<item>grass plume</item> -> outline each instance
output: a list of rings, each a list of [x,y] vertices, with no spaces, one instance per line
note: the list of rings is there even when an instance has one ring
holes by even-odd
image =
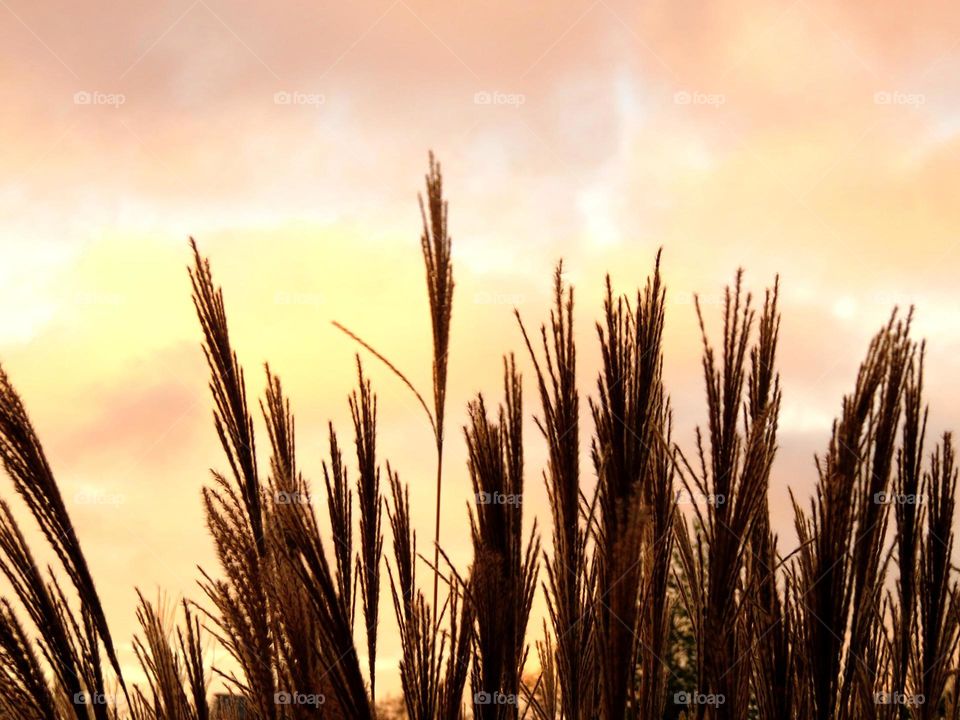
[[[708,321],[698,300],[707,419],[690,459],[680,450],[664,375],[666,285],[658,255],[649,279],[635,294],[617,295],[608,276],[596,334],[601,364],[592,394],[578,389],[573,288],[565,285],[563,264],[556,265],[549,319],[532,334],[515,312],[538,389],[536,423],[546,445],[545,485],[552,537],[542,548],[525,475],[531,441],[524,435],[521,372],[512,354],[505,357],[503,404],[495,409],[480,394],[467,405],[463,434],[474,502],[467,507],[473,562],[459,570],[440,542],[453,284],[452,247],[440,164],[431,156],[420,212],[431,329],[431,393],[422,394],[400,369],[350,329],[334,324],[387,366],[412,391],[430,421],[436,458],[432,529],[418,528],[409,487],[377,444],[377,399],[357,357],[357,386],[348,397],[357,465],[349,470],[336,429],[329,422],[318,494],[300,461],[295,416],[280,379],[268,364],[256,433],[244,372],[231,342],[223,293],[194,241],[189,275],[209,376],[214,428],[227,462],[202,489],[201,500],[219,568],[200,571],[201,602],[185,600],[170,608],[139,593],[133,653],[146,681],[127,688],[104,611],[60,487],[19,395],[0,369],[0,459],[27,514],[0,497],[0,569],[9,588],[0,600],[0,717],[34,720],[222,720],[387,719],[389,702],[377,702],[381,575],[384,562],[398,628],[403,712],[414,720],[932,720],[960,720],[957,667],[960,662],[960,590],[955,545],[958,472],[953,437],[947,432],[928,448],[923,346],[912,339],[912,313],[894,313],[873,339],[820,457],[812,499],[791,495],[797,546],[784,552],[771,507],[782,391],[777,365],[781,321],[779,278],[756,306],[739,273],[723,300],[721,339],[711,342]],[[530,610],[542,590],[548,617],[531,641]],[[579,458],[588,445],[597,488],[586,492]],[[21,523],[30,515],[43,538],[33,548]],[[592,432],[581,438],[581,400],[592,418]],[[210,644],[231,656],[227,665],[211,663]],[[265,431],[269,456],[257,457],[256,434]],[[209,698],[211,683],[225,687],[230,694]],[[384,511],[391,545],[384,560]],[[417,546],[426,531],[434,550]],[[37,563],[48,548],[52,566]],[[432,599],[420,562],[432,578]]]

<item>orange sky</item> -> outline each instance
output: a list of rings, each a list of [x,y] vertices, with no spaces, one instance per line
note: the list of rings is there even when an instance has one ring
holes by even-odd
[[[0,0],[0,133],[0,359],[25,398],[65,492],[127,663],[136,586],[198,597],[195,565],[215,566],[197,498],[209,467],[224,467],[210,419],[210,403],[186,274],[188,233],[197,238],[225,289],[232,332],[255,393],[262,391],[261,363],[268,359],[293,397],[303,469],[317,480],[326,421],[332,417],[346,433],[354,347],[327,322],[337,318],[373,341],[424,388],[429,385],[428,332],[416,199],[430,147],[443,162],[451,205],[456,282],[448,432],[452,436],[443,531],[453,558],[466,562],[464,446],[458,432],[466,402],[478,389],[499,396],[500,354],[521,347],[511,307],[535,324],[546,315],[551,267],[562,256],[578,288],[583,390],[592,390],[598,360],[592,328],[606,270],[622,291],[641,285],[661,245],[668,288],[667,376],[682,440],[703,417],[692,292],[714,302],[739,265],[756,291],[782,273],[784,410],[773,500],[787,536],[786,486],[808,493],[813,479],[812,453],[826,445],[829,426],[869,339],[895,304],[916,304],[918,334],[928,338],[932,428],[960,427],[954,362],[960,347],[957,174],[960,169],[960,15],[954,3],[724,2],[584,0],[543,3],[381,1],[236,3],[211,0],[127,3]],[[370,362],[381,403],[381,447],[409,483],[422,537],[429,535],[432,501],[429,427],[408,392]],[[528,514],[543,510],[543,447],[530,424]],[[396,642],[384,641],[382,687],[396,689]],[[534,386],[527,382],[527,411],[536,410]]]

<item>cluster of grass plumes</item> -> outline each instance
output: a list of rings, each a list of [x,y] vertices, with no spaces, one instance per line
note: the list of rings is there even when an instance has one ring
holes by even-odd
[[[40,718],[79,717],[106,720],[112,716],[111,706],[103,702],[87,704],[88,698],[109,698],[127,692],[102,605],[65,504],[38,437],[20,399],[4,372],[0,369],[0,459],[17,492],[32,515],[59,561],[62,572],[48,566],[46,574],[40,569],[8,504],[0,500],[0,567],[32,626],[33,635],[23,626],[12,603],[4,599],[0,616],[0,708],[13,717]],[[115,682],[109,686],[100,649],[105,650]],[[71,584],[65,589],[58,576],[65,576]]]
[[[549,454],[548,466],[544,474],[553,527],[552,554],[543,559],[546,570],[545,592],[555,643],[545,629],[543,643],[537,643],[542,672],[534,692],[528,693],[533,711],[539,718],[579,718],[593,716],[595,681],[590,675],[595,662],[590,607],[587,550],[587,532],[581,511],[579,408],[576,369],[576,347],[573,335],[574,290],[564,287],[562,262],[554,273],[554,302],[549,331],[544,324],[540,329],[543,357],[542,366],[518,312],[515,313],[536,374],[543,415],[536,421],[547,442]]]
[[[231,344],[223,294],[195,243],[190,277],[210,375],[214,425],[228,465],[201,491],[206,521],[221,567],[200,572],[201,602],[182,601],[176,616],[138,592],[140,630],[132,647],[147,683],[127,687],[97,592],[54,475],[17,393],[0,370],[0,459],[59,566],[42,570],[11,508],[0,499],[0,564],[13,596],[0,599],[0,719],[58,720],[366,719],[396,717],[376,693],[382,595],[388,592],[399,631],[402,713],[414,720],[676,720],[959,720],[960,590],[953,558],[958,467],[950,434],[928,449],[922,346],[910,338],[910,316],[894,316],[875,338],[818,463],[814,498],[792,500],[799,545],[784,555],[771,520],[770,499],[780,406],[778,283],[756,307],[739,274],[722,307],[722,339],[715,345],[699,303],[707,418],[689,459],[673,437],[671,405],[663,379],[666,291],[658,255],[652,274],[635,296],[617,295],[609,278],[597,331],[602,363],[587,409],[593,432],[582,438],[573,291],[557,265],[550,318],[533,338],[516,315],[540,401],[536,422],[548,450],[544,476],[551,529],[543,545],[525,493],[522,376],[512,354],[504,360],[504,403],[494,412],[481,395],[468,404],[464,432],[473,500],[467,508],[473,559],[459,569],[442,550],[439,531],[453,290],[452,245],[440,166],[430,157],[421,239],[431,330],[432,402],[384,355],[343,325],[336,325],[392,371],[415,394],[430,423],[437,458],[432,548],[419,547],[408,487],[377,445],[377,396],[357,357],[357,388],[348,396],[355,452],[348,453],[331,423],[320,498],[298,467],[295,418],[280,380],[268,367],[260,404],[270,454],[261,467],[243,370]],[[533,634],[528,627],[537,592],[544,596],[548,616]],[[210,666],[210,643],[229,653],[229,668]],[[581,446],[590,449],[591,478],[581,478]],[[231,694],[210,698],[213,678]]]
[[[590,403],[596,431],[592,446],[593,465],[598,479],[596,502],[598,510],[593,558],[596,593],[595,601],[598,669],[601,677],[600,716],[605,719],[659,717],[663,711],[665,682],[663,661],[670,609],[666,597],[672,543],[675,502],[670,437],[670,413],[662,382],[662,338],[665,296],[657,260],[655,273],[632,305],[627,298],[614,298],[608,277],[603,322],[597,325],[603,360],[602,370],[597,382],[598,398]]]
[[[465,430],[468,453],[468,465],[475,497],[475,508],[470,515],[474,559],[471,571],[471,592],[467,600],[474,609],[476,625],[472,686],[474,698],[491,697],[519,698],[522,672],[526,661],[526,630],[536,585],[540,547],[535,525],[525,543],[523,529],[523,461],[521,380],[512,356],[504,361],[505,402],[496,421],[490,420],[482,394],[468,406],[469,425]],[[474,716],[481,719],[517,718],[518,702],[475,704]]]
[[[148,691],[138,687],[134,689],[134,715],[145,720],[159,720],[166,718],[181,720],[208,720],[210,712],[207,696],[207,680],[204,662],[200,622],[187,601],[181,603],[184,620],[183,626],[172,635],[162,609],[149,602],[138,591],[139,603],[137,618],[143,635],[134,639],[134,651],[147,677]]]
[[[754,565],[764,562],[763,549],[752,542],[763,537],[761,521],[776,443],[776,427],[779,398],[772,366],[763,360],[775,356],[776,333],[760,333],[759,345],[750,350],[750,332],[756,317],[749,296],[744,297],[739,276],[735,287],[726,294],[723,321],[723,341],[719,362],[706,334],[704,317],[697,305],[703,337],[703,368],[707,390],[708,428],[706,439],[697,430],[697,469],[681,456],[683,484],[691,497],[696,529],[691,532],[684,521],[679,543],[689,607],[698,639],[698,687],[708,696],[724,697],[724,702],[715,704],[711,714],[719,718],[745,717],[751,697],[749,663],[744,662],[757,635],[747,623],[748,609],[761,586],[769,591],[771,583],[760,576],[756,587],[744,584],[748,555]],[[776,291],[764,309],[761,327],[768,328],[775,323]],[[753,358],[752,375],[748,377],[748,358]],[[742,396],[749,378],[749,399]]]

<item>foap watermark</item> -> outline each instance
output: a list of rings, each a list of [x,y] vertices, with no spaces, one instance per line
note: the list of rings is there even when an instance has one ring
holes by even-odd
[[[489,692],[485,691],[475,692],[473,697],[475,705],[518,705],[518,700],[517,695],[513,694],[504,693],[500,691]]]
[[[295,692],[278,692],[274,694],[274,701],[276,705],[289,705],[298,706],[321,707],[325,702],[325,695],[320,693],[305,693],[293,691]]]
[[[893,705],[907,707],[916,707],[925,704],[925,696],[922,694],[911,694],[898,691],[892,692],[874,692],[874,702],[878,705]]]
[[[126,100],[126,95],[119,93],[109,93],[98,91],[79,91],[73,94],[73,101],[75,105],[105,106],[117,108],[125,104]]]
[[[717,693],[702,693],[694,691],[681,691],[673,694],[674,704],[690,706],[690,705],[719,706],[725,704],[725,695]]]
[[[522,502],[522,494],[512,494],[502,493],[498,491],[491,492],[481,491],[476,494],[476,503],[480,505],[520,505]]]
[[[873,98],[875,105],[919,107],[926,103],[926,96],[921,93],[909,93],[901,91],[890,90],[876,91]]]
[[[305,493],[286,491],[277,491],[275,494],[275,500],[277,504],[284,505],[310,505],[311,503],[310,497]]]
[[[724,505],[727,497],[723,494],[692,493],[686,490],[676,491],[675,498],[676,505],[698,505],[703,504],[719,506]]]
[[[279,91],[273,94],[273,101],[275,105],[290,106],[299,106],[318,107],[326,103],[326,98],[324,94],[318,93],[310,93],[299,91]]]
[[[80,692],[73,695],[73,704],[77,706],[84,706],[99,705],[103,706],[110,705],[116,705],[117,697],[114,695],[109,695],[104,693],[94,692]]]
[[[517,293],[512,293],[490,292],[482,291],[474,294],[474,303],[478,305],[518,305],[525,303],[525,295]]]
[[[526,95],[521,93],[507,93],[496,91],[479,91],[474,94],[473,101],[475,105],[485,105],[506,106],[518,108],[526,103]]]
[[[919,505],[925,502],[924,496],[920,494],[892,493],[885,492],[879,492],[874,494],[873,499],[875,504],[882,505],[892,504],[893,505]]]
[[[303,292],[277,291],[274,296],[274,304],[280,305],[318,307],[325,303],[325,298],[322,294],[313,292]]]
[[[74,501],[78,504],[85,505],[108,506],[118,506],[126,502],[126,496],[121,493],[114,493],[98,489],[85,489],[77,492],[74,496]]]
[[[674,104],[686,106],[692,105],[718,108],[726,103],[726,95],[718,93],[708,93],[696,91],[681,90],[674,93],[673,100]]]

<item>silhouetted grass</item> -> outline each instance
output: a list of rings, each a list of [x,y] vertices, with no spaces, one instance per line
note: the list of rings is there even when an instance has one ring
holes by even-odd
[[[228,469],[214,472],[200,495],[220,568],[199,571],[203,603],[181,602],[179,620],[140,593],[133,649],[147,683],[127,689],[99,597],[56,480],[18,394],[0,369],[0,460],[57,563],[41,569],[8,501],[0,500],[0,566],[12,595],[0,600],[0,717],[34,720],[205,720],[223,717],[269,719],[392,717],[375,699],[383,564],[399,629],[402,706],[413,720],[482,718],[556,720],[690,720],[958,720],[957,681],[960,647],[960,591],[953,561],[958,470],[950,433],[928,451],[923,347],[910,338],[912,313],[893,316],[874,338],[817,466],[817,486],[810,502],[792,497],[798,547],[783,555],[769,510],[781,398],[777,356],[780,322],[778,281],[756,309],[739,273],[726,294],[717,344],[698,302],[707,420],[691,460],[678,449],[663,375],[666,292],[659,254],[648,282],[633,297],[616,295],[609,277],[597,332],[603,363],[588,405],[593,427],[588,439],[596,489],[588,494],[581,476],[580,392],[574,331],[574,293],[557,265],[550,318],[533,341],[517,315],[541,402],[536,420],[547,448],[546,485],[552,538],[541,548],[533,509],[525,507],[522,377],[512,354],[504,361],[504,404],[492,413],[481,395],[468,405],[464,435],[475,502],[467,510],[474,557],[467,568],[457,569],[439,546],[445,418],[453,291],[453,255],[440,165],[430,156],[421,240],[432,334],[430,403],[389,359],[346,327],[336,325],[380,360],[414,393],[430,421],[437,460],[432,553],[420,554],[408,488],[393,465],[377,454],[377,397],[358,360],[358,386],[349,396],[356,463],[347,460],[331,423],[321,502],[298,467],[294,413],[279,378],[266,367],[266,394],[260,404],[271,454],[261,470],[243,370],[231,344],[223,293],[195,242],[190,277],[210,378],[215,429]],[[538,589],[543,591],[548,614],[531,653],[530,613]],[[228,653],[236,670],[211,666],[206,650],[213,642]],[[359,653],[354,619],[360,600],[367,657]],[[214,675],[231,693],[207,698]],[[418,581],[424,566],[431,575],[432,594]],[[384,510],[392,543],[384,561]]]

